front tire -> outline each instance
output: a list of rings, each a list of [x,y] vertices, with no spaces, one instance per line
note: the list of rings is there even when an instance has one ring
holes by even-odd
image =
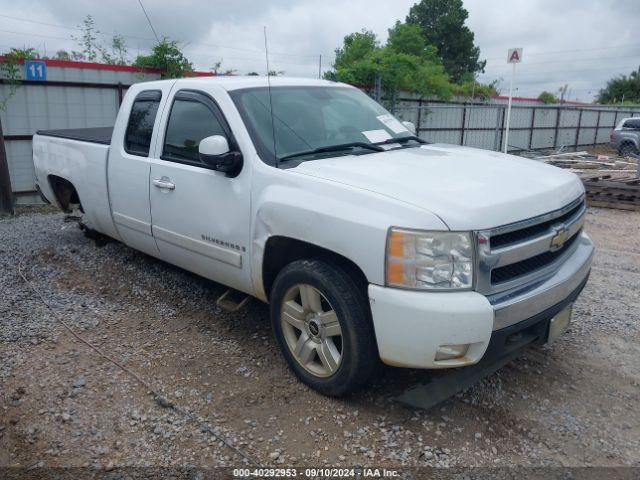
[[[351,392],[368,380],[379,360],[365,292],[360,289],[348,273],[333,264],[319,260],[299,260],[291,263],[280,272],[275,281],[270,296],[271,321],[277,342],[290,368],[302,382],[323,394],[331,396],[340,396]]]

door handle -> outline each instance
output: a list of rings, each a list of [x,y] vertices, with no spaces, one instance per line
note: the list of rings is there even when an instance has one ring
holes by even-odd
[[[163,177],[162,179],[153,179],[152,181],[154,185],[158,188],[163,189],[174,190],[175,188],[175,184],[168,180]]]

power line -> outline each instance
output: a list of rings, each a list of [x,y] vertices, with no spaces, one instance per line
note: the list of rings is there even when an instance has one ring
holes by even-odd
[[[33,33],[29,33],[12,31],[8,30],[0,29],[0,32],[21,35],[26,36],[30,36],[46,38],[58,39],[62,40],[73,41],[73,39],[65,37],[61,37],[49,35]]]
[[[569,53],[606,50],[637,47],[640,48],[640,44],[625,44],[613,46],[592,48],[561,50],[533,53],[528,53],[526,57],[533,56],[539,56]],[[0,14],[1,17],[19,21],[49,26],[59,28],[82,31],[81,27],[71,27],[71,26],[38,21],[4,14]],[[252,49],[199,42],[191,42],[192,44],[206,46],[216,48],[229,49],[252,52],[262,54],[264,50],[258,49]],[[302,57],[317,58],[317,54],[299,54],[271,51],[269,55],[293,56]],[[128,34],[122,34],[123,37],[132,38],[140,40],[153,41],[153,39],[148,37],[144,37]],[[497,61],[504,60],[504,57],[491,57],[483,60],[490,61]],[[335,57],[335,55],[331,54],[322,53],[323,57]],[[103,35],[110,35],[100,32],[96,33]],[[54,39],[60,37],[50,37]],[[143,11],[146,13],[143,6]],[[156,34],[156,41],[158,39]]]
[[[533,56],[550,55],[559,54],[592,51],[609,50],[614,49],[627,48],[631,48],[635,47],[640,48],[640,44],[623,44],[619,45],[607,47],[589,48],[581,49],[563,50],[553,51],[534,53],[527,53],[526,57]],[[484,59],[487,61],[496,61],[505,60],[506,57],[495,57]]]
[[[78,31],[82,31],[82,28],[33,20],[24,18],[1,14],[0,17],[30,23]],[[187,43],[214,48],[235,50],[262,54],[264,50],[221,45],[195,41]],[[317,58],[317,54],[301,54],[282,52],[270,52],[270,56],[285,56],[300,57]],[[122,37],[153,42],[153,38],[127,34],[120,34]],[[323,57],[335,58],[335,55],[323,53]],[[19,32],[4,31],[7,33],[13,33],[27,35],[33,35]],[[97,31],[97,34],[105,36],[111,36],[108,34]],[[61,37],[52,36],[49,38],[56,38],[61,39]],[[38,36],[46,36],[42,34]]]
[[[19,21],[58,28],[79,31],[83,31],[82,27],[74,27],[66,25],[56,24],[28,19],[6,15],[4,14],[0,14],[0,17],[6,18]],[[138,40],[153,41],[153,38],[147,37],[142,37],[129,34],[122,34],[121,36]],[[99,35],[107,36],[111,36],[110,34],[97,31],[95,33]],[[54,38],[59,38],[57,37],[51,37]]]
[[[593,57],[587,58],[555,60],[545,61],[541,62],[527,63],[522,62],[521,67],[533,66],[551,64],[558,63],[567,64],[584,61],[590,61],[599,60],[601,61],[606,60],[625,59],[629,59],[629,55],[623,55],[621,56]],[[497,65],[491,68],[510,68],[510,65]]]
[[[545,70],[540,70],[533,72],[518,73],[516,78],[529,77],[533,77],[546,74],[562,73],[565,78],[568,74],[579,73],[586,73],[598,70],[612,70],[614,67],[608,66],[601,67],[596,66],[594,67],[585,69],[557,70],[553,71]],[[619,70],[632,68],[636,68],[636,66],[620,66],[614,68]],[[483,76],[490,76],[486,72]]]
[[[160,42],[159,38],[151,21],[142,2],[142,0],[138,0],[138,2],[143,11],[144,14],[154,35],[157,42],[160,43]]]

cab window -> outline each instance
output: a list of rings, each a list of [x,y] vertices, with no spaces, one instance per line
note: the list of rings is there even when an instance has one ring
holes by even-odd
[[[228,132],[221,119],[221,114],[213,101],[206,96],[195,92],[179,92],[175,97],[171,110],[167,126],[162,156],[166,160],[200,164],[198,149],[201,140],[211,135],[221,135],[229,138]]]
[[[130,114],[125,135],[124,148],[126,152],[132,155],[148,157],[152,134],[156,116],[162,95],[160,91],[143,91],[137,95],[133,103]]]

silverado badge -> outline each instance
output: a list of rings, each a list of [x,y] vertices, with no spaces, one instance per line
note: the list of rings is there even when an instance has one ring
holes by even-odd
[[[551,240],[550,249],[551,252],[561,249],[567,240],[569,235],[569,232],[567,228],[563,226],[559,226],[554,228],[554,234]]]

